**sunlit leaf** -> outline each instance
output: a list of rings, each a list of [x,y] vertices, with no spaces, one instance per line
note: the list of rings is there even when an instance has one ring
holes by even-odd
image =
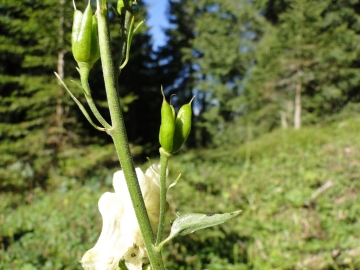
[[[200,214],[196,213],[184,215],[179,217],[173,222],[171,230],[169,237],[159,244],[158,249],[161,249],[164,244],[177,236],[187,235],[201,229],[221,224],[225,222],[234,218],[240,214],[241,210],[239,210],[234,212],[222,214]]]

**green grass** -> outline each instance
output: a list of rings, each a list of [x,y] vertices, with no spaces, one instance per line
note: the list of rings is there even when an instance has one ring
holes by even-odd
[[[181,238],[177,238],[164,248],[168,269],[216,270],[269,269],[360,269],[360,255],[360,119],[354,118],[325,127],[306,127],[299,130],[276,130],[242,146],[225,145],[220,149],[199,150],[174,156],[170,161],[169,183],[182,173],[181,181],[167,193],[170,204],[167,225],[176,217],[175,212],[183,214],[194,212],[215,213],[242,209],[243,213],[238,218],[220,226],[203,230]],[[101,218],[97,211],[97,200],[107,187],[90,186],[84,187],[80,186],[67,191],[47,193],[39,191],[24,203],[21,197],[9,194],[0,194],[0,269],[79,269],[79,261],[83,252],[95,244],[101,225]]]
[[[196,256],[200,247],[202,260],[209,265],[209,269],[219,261],[227,261],[229,267],[240,260],[239,269],[292,269],[308,261],[308,269],[336,269],[337,265],[351,269],[360,267],[360,223],[357,219],[360,215],[360,144],[359,140],[360,128],[360,119],[352,119],[326,127],[307,127],[300,130],[277,130],[245,145],[236,147],[224,146],[224,150],[219,149],[199,151],[177,157],[172,161],[170,169],[172,173],[182,172],[184,176],[170,198],[175,209],[185,212],[225,212],[243,208],[243,214],[235,221],[214,229],[210,229],[193,235],[199,245],[184,258]],[[173,259],[180,255],[181,245],[177,248],[173,247],[168,255]],[[188,249],[195,245],[192,241],[181,240]],[[183,269],[205,269],[204,265],[198,266],[194,265]],[[339,250],[343,256],[333,258],[330,254],[338,254]],[[351,257],[346,252],[358,248]],[[237,254],[233,254],[234,245],[237,245]],[[245,163],[247,152],[250,157],[249,162]]]

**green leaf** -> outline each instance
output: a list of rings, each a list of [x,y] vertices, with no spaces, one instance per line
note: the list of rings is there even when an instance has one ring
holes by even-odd
[[[177,184],[181,177],[181,172],[173,183],[169,185],[168,190],[173,187]]]
[[[181,216],[174,221],[171,230],[169,237],[159,244],[156,248],[160,250],[164,244],[177,236],[181,236],[189,234],[201,229],[221,224],[227,221],[232,219],[240,214],[241,210],[239,210],[234,212],[222,214],[198,214],[200,213],[194,214],[189,214]]]
[[[90,116],[86,110],[80,102],[72,93],[68,88],[64,82],[56,72],[54,72],[56,77],[57,77],[60,82],[64,87],[70,95],[71,97],[78,106],[81,111],[92,126],[96,128],[97,130],[102,131],[106,131],[106,129],[101,127],[99,127],[96,125],[95,125]]]

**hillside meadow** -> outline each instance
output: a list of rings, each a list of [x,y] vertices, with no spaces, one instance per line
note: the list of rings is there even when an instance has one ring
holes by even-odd
[[[242,214],[237,218],[223,225],[200,231],[185,237],[176,239],[165,248],[164,255],[168,269],[193,270],[207,269],[211,270],[272,269],[360,269],[360,166],[360,118],[354,118],[324,126],[310,126],[297,131],[292,129],[277,130],[241,145],[225,145],[221,148],[183,152],[170,159],[169,185],[182,172],[181,178],[177,185],[169,190],[168,197],[170,205],[167,221],[167,231],[176,213],[183,214],[194,212],[203,213],[227,212],[242,209]],[[70,179],[61,183],[56,191],[34,190],[25,196],[9,193],[0,193],[0,269],[80,269],[79,261],[83,253],[94,245],[101,229],[101,218],[97,208],[97,201],[103,192],[112,190],[110,177],[103,179],[90,179],[83,185]],[[150,165],[144,162],[142,169]]]

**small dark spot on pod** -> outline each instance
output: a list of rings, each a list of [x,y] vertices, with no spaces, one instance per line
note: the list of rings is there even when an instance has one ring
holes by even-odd
[[[208,217],[213,216],[216,214],[206,214],[206,216],[210,216]]]
[[[132,252],[131,257],[136,257],[136,255],[137,254],[133,253]]]

